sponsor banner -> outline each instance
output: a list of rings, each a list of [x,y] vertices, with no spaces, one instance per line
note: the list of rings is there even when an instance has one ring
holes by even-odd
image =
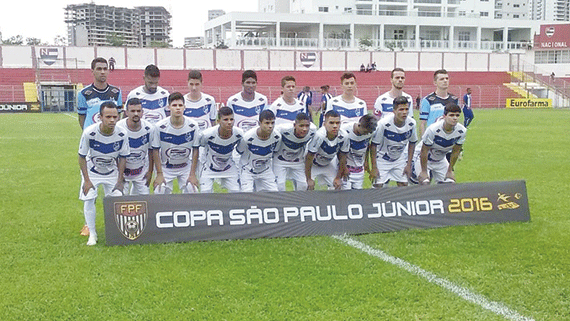
[[[14,102],[16,103],[0,103],[0,113],[24,113],[37,112],[41,112],[41,109],[39,103]]]
[[[536,34],[534,39],[535,49],[545,50],[552,49],[565,49],[569,48],[570,42],[570,24],[554,24],[552,25],[540,25],[540,32],[537,36]]]
[[[172,242],[305,236],[313,235],[356,234],[386,232],[415,228],[431,228],[448,226],[491,223],[513,221],[529,221],[530,217],[525,181],[511,181],[506,182],[451,184],[343,191],[316,191],[167,195],[108,197],[104,199],[106,241],[108,245],[119,245]]]
[[[317,52],[301,52],[298,54],[300,66],[299,64],[296,70],[318,70],[320,67],[318,61],[318,56]]]
[[[552,99],[540,98],[532,99],[534,98],[520,98],[512,99],[508,98],[510,99],[506,99],[506,108],[553,108]]]

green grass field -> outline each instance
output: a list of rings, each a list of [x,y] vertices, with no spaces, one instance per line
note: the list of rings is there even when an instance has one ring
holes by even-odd
[[[0,258],[0,320],[396,320],[502,320],[506,318],[467,301],[435,284],[347,245],[332,237],[314,237],[121,246],[106,247],[104,237],[102,203],[98,201],[99,244],[93,247],[84,246],[88,238],[78,235],[83,224],[82,203],[77,199],[80,180],[77,157],[80,130],[76,118],[63,114],[0,114]],[[527,182],[532,222],[468,226],[363,235],[352,238],[415,265],[455,284],[503,305],[525,317],[537,320],[570,320],[570,182],[568,136],[570,110],[475,110],[476,115],[464,147],[464,157],[456,167],[457,182],[472,182],[523,179]]]

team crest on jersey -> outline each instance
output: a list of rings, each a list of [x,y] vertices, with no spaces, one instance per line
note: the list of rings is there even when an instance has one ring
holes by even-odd
[[[118,202],[114,203],[114,210],[115,221],[119,230],[120,230],[124,237],[130,240],[135,240],[142,234],[146,226],[148,214],[147,213],[147,201],[135,201],[131,202]]]
[[[114,151],[118,151],[119,150],[121,146],[120,147],[120,142],[118,141],[114,143],[113,146]]]
[[[185,138],[187,142],[191,141],[193,138],[193,132],[188,132],[185,134]]]
[[[208,114],[210,111],[210,105],[205,105],[204,104],[203,109],[204,114]]]
[[[260,114],[261,110],[261,106],[259,105],[255,107],[256,114]]]

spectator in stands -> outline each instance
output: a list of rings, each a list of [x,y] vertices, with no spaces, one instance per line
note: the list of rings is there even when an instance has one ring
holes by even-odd
[[[463,108],[464,122],[464,126],[467,128],[471,122],[473,120],[474,116],[472,109],[472,99],[471,92],[472,94],[471,88],[467,88],[466,92],[467,92],[463,97]]]
[[[360,68],[360,72],[365,72],[366,70],[366,68],[364,64],[365,63],[361,64]]]
[[[330,86],[328,85],[324,85],[322,86],[321,87],[321,96],[322,94],[321,100],[320,113],[319,122],[319,126],[320,128],[323,124],[324,120],[324,116],[327,105],[327,103],[331,98],[332,100],[332,96],[329,92]]]
[[[109,60],[109,67],[110,71],[113,71],[115,68],[116,61],[114,57],[110,57]]]
[[[416,109],[420,110],[418,109],[420,109],[421,98],[422,97],[418,94],[416,98]]]
[[[146,67],[144,73],[144,85],[134,89],[127,95],[127,102],[133,98],[137,98],[140,100],[143,110],[143,114],[142,118],[150,123],[154,124],[168,116],[167,108],[169,92],[158,85],[160,78],[160,71],[158,67],[152,64]]]

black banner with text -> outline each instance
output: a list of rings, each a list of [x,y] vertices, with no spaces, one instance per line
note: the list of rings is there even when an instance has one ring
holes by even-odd
[[[395,231],[414,228],[430,228],[459,225],[480,224],[513,221],[529,221],[530,217],[525,181],[451,184],[340,191],[309,191],[287,192],[233,193],[159,195],[108,197],[104,199],[106,240],[107,245],[120,245],[152,243],[304,236],[315,235],[358,234]]]

